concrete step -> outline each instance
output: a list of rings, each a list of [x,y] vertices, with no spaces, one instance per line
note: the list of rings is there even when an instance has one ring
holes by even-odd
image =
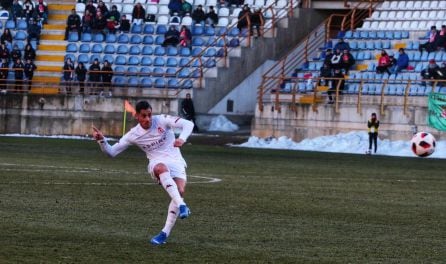
[[[65,30],[66,27],[65,22],[66,24],[66,20],[67,19],[63,20],[64,24],[57,24],[53,21],[52,23],[50,20],[48,25],[47,23],[44,27],[45,30]]]
[[[36,56],[36,60],[39,61],[62,62],[64,61],[64,56],[62,55],[48,55],[40,54]]]
[[[53,82],[58,82],[60,81],[60,77],[50,76],[41,76],[37,75],[38,73],[37,71],[36,74],[33,78],[33,81],[42,82],[50,82],[55,83]]]
[[[75,8],[75,5],[71,3],[73,2],[71,1],[70,0],[71,4],[58,4],[54,3],[48,4],[48,8],[50,13],[52,13],[54,11],[68,11],[67,13],[69,14],[72,9]],[[58,0],[57,2],[59,2]]]
[[[62,20],[66,21],[68,17],[69,14],[54,14],[50,12],[49,16],[48,17],[49,20]]]
[[[62,41],[64,41],[64,34],[42,34],[40,39],[43,40]]]
[[[59,94],[59,90],[58,88],[50,87],[32,87],[29,93],[32,94]]]
[[[66,20],[48,20],[48,24],[47,24],[43,27],[46,28],[46,26],[51,25],[65,25],[66,27]]]
[[[49,30],[43,29],[41,32],[41,36],[44,35],[64,35],[65,31],[66,30],[55,30],[53,29]]]
[[[40,71],[56,72],[61,73],[62,68],[63,64],[62,62],[62,66],[48,65],[47,64],[49,63],[45,62],[41,62],[37,61],[35,63],[37,67],[37,70]],[[45,65],[40,65],[41,63],[45,63]]]
[[[37,56],[42,55],[51,55],[49,56],[54,55],[63,56],[67,53],[64,51],[47,51],[37,50],[36,53]]]
[[[38,48],[39,50],[46,51],[65,51],[66,49],[66,44],[61,43],[58,44],[60,45],[56,45],[47,44],[43,41],[42,41]],[[60,44],[62,44],[61,46]]]
[[[39,72],[39,69],[36,70],[33,80],[36,80],[36,78],[43,78],[42,81],[50,82],[46,80],[48,79],[46,78],[50,78],[51,82],[56,82],[60,80],[62,75],[62,70],[61,70],[58,72]],[[62,69],[62,66],[59,68]]]

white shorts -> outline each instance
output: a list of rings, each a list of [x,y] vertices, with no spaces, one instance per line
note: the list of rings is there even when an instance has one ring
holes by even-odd
[[[158,179],[153,172],[154,167],[158,164],[162,163],[167,166],[168,169],[172,178],[179,178],[185,180],[183,181],[187,181],[186,169],[184,164],[181,162],[168,162],[152,161],[154,162],[149,162],[148,169],[149,172],[152,178],[157,182],[159,181]]]

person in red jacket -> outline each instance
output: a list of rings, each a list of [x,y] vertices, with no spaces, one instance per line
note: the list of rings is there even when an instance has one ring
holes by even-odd
[[[376,68],[376,73],[382,73],[386,72],[390,75],[391,74],[389,68],[391,66],[391,62],[390,58],[385,50],[381,50],[381,55],[378,60],[378,65]]]

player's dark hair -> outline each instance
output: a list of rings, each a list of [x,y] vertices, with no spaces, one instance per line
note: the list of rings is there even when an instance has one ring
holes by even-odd
[[[138,114],[139,112],[140,114],[141,110],[145,110],[149,109],[152,110],[152,108],[150,104],[146,101],[139,101],[136,105],[135,109]]]

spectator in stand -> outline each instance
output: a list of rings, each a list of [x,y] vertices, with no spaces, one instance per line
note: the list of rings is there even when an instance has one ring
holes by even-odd
[[[180,16],[183,17],[187,14],[191,14],[193,8],[191,4],[185,0],[181,0],[182,4],[181,2],[181,9]]]
[[[213,27],[218,24],[219,17],[215,11],[214,6],[209,6],[208,12],[206,14],[206,23],[211,25]]]
[[[234,6],[238,7],[242,5],[243,5],[244,1],[245,0],[227,0],[227,4],[228,2],[227,6],[229,7]]]
[[[106,18],[109,19],[109,18],[114,17],[116,21],[121,22],[119,21],[121,17],[121,16],[120,12],[117,10],[117,6],[115,5],[114,4],[111,8],[111,9],[110,13],[109,11]]]
[[[256,8],[254,12],[252,13],[250,18],[251,22],[251,27],[250,31],[251,37],[253,34],[253,29],[256,28],[257,34],[256,38],[257,37],[259,37],[263,35],[264,17],[261,8]]]
[[[107,28],[107,21],[105,17],[100,11],[98,11],[96,17],[95,25],[93,29],[93,32],[97,34],[97,33],[101,33],[104,37],[105,39]]]
[[[441,29],[438,34],[437,48],[446,48],[446,25],[442,25],[441,28]]]
[[[183,25],[181,28],[179,35],[179,44],[183,47],[191,48],[191,44],[192,36],[191,32],[187,27]]]
[[[437,65],[435,60],[433,59],[429,60],[428,68],[422,70],[421,73],[422,78],[428,80],[433,80],[440,79],[441,75],[440,72],[440,67]]]
[[[143,6],[139,2],[134,6],[132,14],[132,24],[134,24],[141,25],[144,21],[146,16],[146,12]]]
[[[194,132],[198,133],[199,131],[197,124],[196,126],[195,115],[195,111],[193,102],[191,98],[191,94],[189,93],[186,94],[186,99],[184,99],[181,103],[181,116],[182,116],[186,119],[193,122],[194,124],[193,132]]]
[[[11,56],[11,61],[13,61],[13,62],[17,60],[17,59],[21,59],[22,57],[22,53],[20,49],[19,49],[17,44],[14,44],[13,51],[12,49]]]
[[[175,13],[179,13],[181,12],[182,4],[181,0],[170,0],[168,6],[169,10],[169,15],[171,15],[171,16]]]
[[[12,67],[14,71],[15,77],[15,91],[22,91],[24,87],[23,86],[24,65],[21,59],[17,59],[14,63]]]
[[[24,59],[26,60],[30,59],[30,60],[34,61],[36,57],[36,53],[34,49],[30,43],[28,43],[27,45],[26,43],[24,54]]]
[[[342,38],[335,44],[334,49],[334,50],[338,50],[342,51],[346,50],[350,51],[351,48],[350,47],[348,43],[344,41],[344,39]]]
[[[5,44],[6,43],[1,43],[0,46],[0,59],[4,59],[8,61],[9,61],[10,55],[10,54],[9,50]]]
[[[96,58],[90,66],[89,69],[89,80],[91,89],[90,94],[94,94],[93,95],[97,94],[97,90],[101,81],[101,75],[100,70],[101,70],[98,59]]]
[[[82,18],[82,33],[91,33],[95,22],[95,18],[90,12],[87,8]]]
[[[9,72],[9,62],[6,60],[2,60],[2,62],[0,66],[0,90],[5,91],[6,91],[7,87],[7,80]]]
[[[387,72],[389,76],[391,73],[389,69],[390,65],[391,67],[391,62],[390,58],[385,50],[382,50],[381,53],[380,57],[378,59],[378,65],[376,68],[376,73],[383,74],[381,73]]]
[[[87,70],[82,62],[79,62],[75,70],[76,77],[79,85],[79,92],[80,94],[84,94],[85,81],[86,79]]]
[[[28,91],[30,91],[32,86],[32,81],[34,73],[34,72],[37,68],[33,61],[32,61],[28,59],[26,62],[24,66],[24,73],[26,80],[26,82],[28,86]]]
[[[35,9],[37,13],[38,16],[42,19],[42,23],[45,24],[47,24],[48,16],[48,8],[46,4],[46,3],[43,2],[43,0],[38,0],[38,3]]]
[[[351,67],[355,64],[355,60],[351,53],[349,53],[349,50],[344,50],[342,56],[341,55],[340,67],[344,70],[344,74],[348,74]]]
[[[68,38],[69,32],[74,31],[76,31],[78,34],[78,38],[80,41],[81,37],[81,30],[82,32],[81,23],[81,19],[74,9],[72,9],[70,14],[67,19],[67,27],[66,27],[64,40],[68,40]]]
[[[37,21],[33,19],[30,19],[30,23],[28,27],[28,33],[27,40],[29,43],[32,39],[36,39],[36,42],[38,46],[40,43],[40,36],[41,32],[40,28],[37,24]]]
[[[102,85],[102,91],[100,92],[100,96],[103,96],[103,94],[105,90],[105,88],[108,88],[108,96],[111,97],[112,95],[112,91],[113,87],[112,84],[113,70],[110,64],[107,60],[105,60],[101,71]]]
[[[63,69],[63,79],[65,87],[66,93],[67,95],[71,94],[72,90],[71,86],[72,86],[73,77],[74,71],[74,64],[70,58],[67,58],[64,64]]]
[[[336,93],[336,89],[340,88],[339,89],[339,94],[343,94],[342,93],[344,89],[345,82],[344,77],[345,77],[341,70],[342,69],[336,68],[338,69],[334,69],[334,71],[333,78],[337,78],[332,81],[332,85],[328,91],[327,92],[329,100],[328,104],[332,104],[334,103],[333,94]]]
[[[97,8],[96,9],[101,11],[101,13],[106,19],[108,16],[109,11],[107,7],[104,3],[103,1],[99,1],[98,4]]]
[[[15,22],[17,22],[17,18],[22,18],[24,17],[22,5],[17,1],[19,0],[14,0],[12,5],[11,7],[11,11],[10,15],[12,19]]]
[[[24,15],[26,19],[26,22],[29,23],[29,19],[32,17],[34,9],[34,5],[31,0],[26,0],[23,4],[23,9]]]
[[[0,42],[3,43],[7,43],[12,44],[13,39],[12,35],[10,31],[10,29],[6,28],[5,29],[3,33],[0,38]]]
[[[341,54],[340,50],[335,50],[334,54],[332,54],[331,59],[331,65],[332,69],[340,69],[341,67],[341,58],[342,54]]]
[[[428,36],[428,40],[426,43],[422,44],[419,45],[419,51],[422,52],[423,50],[423,49],[427,51],[429,53],[437,50],[438,44],[439,34],[436,28],[436,26],[432,26]]]
[[[193,24],[200,24],[203,26],[205,25],[206,17],[206,15],[202,7],[202,5],[198,5],[198,7],[193,11],[191,16],[193,21]]]
[[[95,16],[96,12],[96,8],[94,4],[93,5],[93,0],[89,0],[85,7],[85,10],[88,10],[90,14]]]
[[[110,34],[115,34],[117,30],[120,26],[118,21],[114,19],[116,18],[112,16],[113,17],[108,18],[107,21],[107,29]]]
[[[250,19],[251,15],[251,11],[248,5],[246,3],[243,7],[243,9],[239,12],[238,16],[238,20],[237,27],[238,28],[241,33],[242,31],[242,29],[247,27],[248,25],[248,16]]]
[[[324,64],[328,64],[330,68],[332,68],[331,61],[331,60],[333,56],[332,50],[331,49],[327,49],[325,53],[324,62]]]
[[[130,30],[130,22],[127,18],[126,15],[122,15],[120,23],[120,27],[119,28],[121,32],[128,33]]]
[[[332,80],[330,80],[330,78],[334,77],[333,76],[333,72],[328,62],[325,62],[321,68],[320,69],[320,73],[319,75],[320,77],[318,85],[323,86],[328,86],[330,89],[332,86]],[[327,78],[329,79],[329,80],[324,79]]]
[[[409,58],[404,49],[400,47],[399,51],[399,55],[396,63],[396,67],[394,68],[393,73],[396,75],[404,69],[407,69],[409,65]]]
[[[165,39],[163,43],[162,44],[163,47],[165,47],[169,45],[171,45],[175,47],[177,46],[180,40],[180,34],[179,32],[174,25],[172,25],[168,28],[170,29],[165,33]]]

